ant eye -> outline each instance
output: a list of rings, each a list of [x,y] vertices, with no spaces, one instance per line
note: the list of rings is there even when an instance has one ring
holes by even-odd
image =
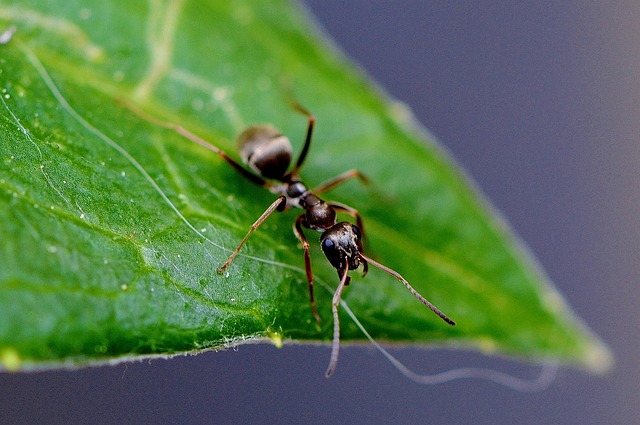
[[[330,239],[326,239],[322,241],[322,248],[325,249],[329,249],[333,248],[334,244]]]
[[[355,234],[358,239],[360,239],[361,235],[360,229],[357,226],[353,225],[352,226],[352,230],[354,234]]]

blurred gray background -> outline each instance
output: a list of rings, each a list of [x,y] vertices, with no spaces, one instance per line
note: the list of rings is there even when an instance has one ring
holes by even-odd
[[[400,376],[379,353],[367,347],[344,348],[338,373],[329,381],[323,377],[329,352],[328,347],[300,347],[244,346],[234,350],[197,356],[76,371],[0,376],[0,423],[164,423],[445,424],[640,424],[639,310],[640,196],[640,2],[614,2],[469,2],[383,1],[306,0],[308,5],[330,36],[392,96],[408,104],[419,119],[447,147],[528,244],[574,309],[614,350],[618,364],[610,375],[598,378],[573,370],[561,370],[551,389],[540,393],[522,394],[487,382],[467,380],[431,387],[419,386]],[[485,366],[535,378],[537,369],[475,354],[444,351],[402,350],[394,353],[411,366],[433,372],[460,366]]]

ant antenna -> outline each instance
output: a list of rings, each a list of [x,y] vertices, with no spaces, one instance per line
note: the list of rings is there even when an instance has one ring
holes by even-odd
[[[347,264],[342,273],[340,282],[334,294],[332,304],[332,310],[334,322],[334,328],[332,348],[329,365],[324,375],[328,378],[332,376],[336,369],[339,356],[340,342],[340,331],[338,307],[341,301],[341,295],[348,279],[348,274],[349,268]]]
[[[397,272],[384,265],[381,264],[366,256],[362,252],[358,255],[365,261],[376,267],[381,270],[391,275],[403,283],[404,286],[419,300],[443,320],[451,326],[455,326],[456,323],[426,299],[412,287],[406,279],[405,279]]]

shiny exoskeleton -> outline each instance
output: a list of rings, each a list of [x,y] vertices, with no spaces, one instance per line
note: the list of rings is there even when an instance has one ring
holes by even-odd
[[[292,148],[289,139],[271,125],[255,125],[248,128],[238,136],[239,152],[243,162],[251,171],[241,165],[220,149],[180,126],[161,122],[137,111],[143,117],[160,125],[171,129],[217,154],[248,180],[279,196],[253,224],[245,236],[218,271],[223,273],[231,264],[251,235],[274,212],[297,207],[305,211],[295,219],[293,231],[303,248],[306,274],[312,312],[316,320],[320,322],[314,297],[314,289],[310,255],[310,246],[303,232],[304,228],[321,232],[321,248],[330,263],[337,271],[340,281],[333,297],[332,310],[334,321],[334,329],[331,359],[326,374],[327,378],[334,372],[338,359],[340,331],[338,309],[344,287],[350,283],[349,271],[357,269],[362,264],[365,275],[370,264],[391,275],[403,283],[412,294],[448,324],[455,325],[453,321],[423,297],[397,272],[375,261],[364,254],[362,240],[364,228],[361,217],[357,210],[342,203],[322,200],[319,195],[353,178],[366,182],[366,177],[357,170],[349,170],[311,190],[299,179],[299,172],[309,151],[315,119],[306,109],[296,103],[292,107],[308,117],[308,122],[305,141],[301,152],[293,168],[289,172],[292,156]],[[355,218],[357,224],[337,221],[337,212],[343,212]]]

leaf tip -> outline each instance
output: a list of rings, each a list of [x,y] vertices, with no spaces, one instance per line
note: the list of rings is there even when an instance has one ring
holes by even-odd
[[[611,371],[615,363],[615,359],[613,353],[605,344],[600,341],[596,340],[587,345],[584,350],[583,361],[588,370],[599,375],[603,375]]]

